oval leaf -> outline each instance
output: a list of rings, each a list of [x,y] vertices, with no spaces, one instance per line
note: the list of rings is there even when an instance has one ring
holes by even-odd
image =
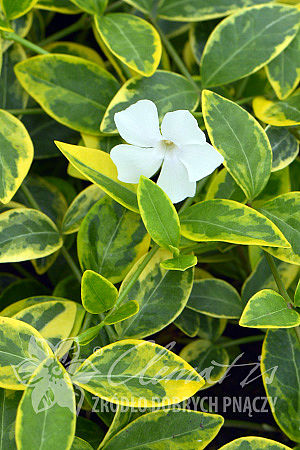
[[[147,230],[154,241],[159,245],[168,249],[173,252],[178,253],[178,247],[180,239],[180,224],[176,209],[168,197],[164,192],[157,184],[145,177],[141,176],[137,192],[137,196],[140,214]]]
[[[2,10],[8,20],[12,20],[22,16],[24,15],[33,8],[35,4],[39,0],[20,0],[16,1],[6,0],[1,0],[0,2]]]
[[[154,450],[159,445],[161,449],[166,448],[179,448],[183,446],[187,450],[199,450],[205,448],[218,433],[224,421],[222,417],[218,415],[210,414],[183,409],[164,409],[145,414],[132,422],[115,435],[104,447],[105,450],[114,450],[118,448],[124,450],[128,450],[136,448]],[[201,428],[198,424],[201,423]]]
[[[288,166],[292,162],[293,162],[298,155],[299,151],[299,144],[293,134],[290,132],[288,128],[282,127],[278,127],[268,126],[265,130],[271,145],[273,157],[272,162],[272,172],[278,171]]]
[[[300,124],[300,89],[299,89],[287,99],[283,100],[273,101],[260,96],[261,97],[256,97],[253,101],[253,108],[254,112],[258,119],[268,124],[275,126],[292,126]]]
[[[57,146],[72,165],[77,170],[92,182],[98,186],[115,200],[132,211],[139,212],[138,208],[135,185],[122,183],[118,179],[117,169],[110,157],[107,153],[99,150],[86,148],[86,147],[72,145],[60,142],[55,142]]]
[[[63,366],[53,357],[46,360],[40,365],[31,378],[19,405],[16,420],[16,440],[18,449],[23,450],[31,448],[49,450],[56,448],[63,450],[68,450],[74,438],[76,421],[75,404],[75,396],[70,378]]]
[[[160,263],[170,257],[170,252],[163,250],[159,250],[151,259],[137,280],[127,294],[124,301],[135,299],[139,304],[139,312],[131,318],[117,325],[116,329],[120,337],[143,338],[161,330],[173,321],[181,312],[185,306],[191,291],[193,280],[193,270],[189,269],[183,272],[179,271],[167,271],[160,267]],[[128,274],[121,286],[120,293],[125,289],[132,275],[141,263],[140,259]],[[156,317],[155,322],[152,317]],[[156,314],[159,310],[159,315]]]
[[[31,326],[15,319],[4,317],[0,317],[1,332],[0,339],[0,386],[7,389],[11,389],[24,390],[26,386],[26,382],[34,370],[38,367],[40,363],[53,353],[50,348],[40,334]]]
[[[279,99],[284,99],[290,95],[297,86],[300,80],[300,33],[299,30],[296,36],[287,48],[276,57],[271,63],[266,66],[266,72],[269,80],[276,94]]]
[[[207,42],[202,58],[201,70],[203,86],[207,87],[225,84],[242,78],[258,70],[273,59],[286,48],[297,34],[300,17],[300,11],[288,5],[264,5],[243,9],[225,19],[214,29]],[[256,52],[259,47],[260,51]]]
[[[118,323],[137,314],[139,310],[139,305],[136,301],[132,300],[123,304],[104,319],[104,323],[108,325],[110,325]]]
[[[225,160],[224,164],[228,171],[250,200],[254,198],[262,191],[266,184],[271,173],[272,159],[272,152],[271,147],[265,132],[258,122],[245,110],[233,102],[222,97],[210,91],[204,90],[202,96],[203,113],[206,126],[210,139],[215,148],[222,154]]]
[[[299,365],[300,367],[300,348],[295,329],[279,329],[277,330],[269,330],[265,338],[262,350],[261,369],[264,385],[268,398],[275,400],[270,405],[275,420],[284,433],[293,441],[300,442],[299,414],[300,394]]]
[[[64,234],[69,234],[74,233],[78,231],[83,220],[91,208],[95,204],[105,195],[104,191],[103,191],[95,185],[91,185],[79,193],[72,202],[69,207],[64,216],[62,226],[62,230]]]
[[[277,258],[290,263],[300,265],[300,192],[290,192],[279,196],[272,200],[270,200],[262,205],[259,210],[262,214],[270,219],[281,231],[291,245],[291,249],[280,249],[266,248],[267,251]]]
[[[108,345],[95,352],[78,368],[73,377],[74,382],[90,392],[111,402],[126,406],[157,407],[177,403],[193,395],[204,384],[203,380],[192,367],[181,358],[163,347],[153,343],[145,341],[128,339]],[[163,370],[163,375],[159,375]]]
[[[75,130],[95,135],[99,134],[99,126],[104,113],[110,101],[120,86],[113,76],[97,64],[75,56],[54,54],[36,56],[20,63],[15,68],[17,77],[23,87],[41,106],[48,114],[59,122]]]
[[[54,223],[44,214],[36,210],[24,208],[19,208],[1,213],[0,215],[0,263],[7,262],[25,261],[42,257],[52,254],[62,246],[62,239]]]
[[[103,197],[89,212],[83,221],[79,231],[77,244],[79,261],[83,270],[90,269],[100,274],[113,283],[122,281],[131,268],[140,257],[147,252],[150,242],[150,238],[139,215],[123,207],[108,197]]]
[[[112,100],[107,109],[103,118],[100,128],[102,132],[109,133],[116,133],[117,131],[114,119],[115,113],[123,110],[139,100],[147,99],[153,101],[157,107],[160,119],[168,112],[180,109],[186,109],[192,111],[197,107],[199,100],[198,93],[193,85],[184,77],[172,72],[158,70],[155,74],[148,78],[135,77],[127,81],[121,88]]]
[[[227,372],[229,364],[229,356],[226,349],[215,346],[214,347],[210,341],[199,339],[192,342],[184,347],[180,353],[180,356],[188,362],[205,380],[205,384],[201,389],[206,389],[212,386],[218,382],[221,383],[222,378]]]
[[[161,263],[161,267],[167,270],[175,270],[184,271],[196,265],[197,263],[197,257],[193,255],[184,255],[182,254],[177,257],[170,259],[165,260]]]
[[[201,313],[206,314],[212,317],[223,318],[240,318],[242,311],[242,303],[238,292],[228,283],[222,280],[211,278],[212,279],[195,280],[190,297],[187,304],[187,307]]]
[[[194,241],[220,241],[248,245],[270,245],[276,247],[283,247],[288,248],[290,246],[281,231],[268,219],[250,207],[241,204],[230,200],[215,199],[201,202],[184,210],[180,216],[181,226],[181,231],[183,236]]]
[[[273,440],[268,439],[260,437],[254,437],[251,436],[247,437],[243,437],[235,440],[221,447],[219,450],[243,450],[245,447],[248,450],[291,450],[291,448]]]
[[[295,311],[290,309],[282,296],[276,292],[269,289],[260,291],[252,297],[251,297],[246,306],[240,319],[239,324],[241,326],[253,328],[291,328],[300,325],[300,315]]]
[[[271,0],[214,0],[214,2],[208,2],[205,0],[189,0],[188,2],[185,0],[164,0],[158,4],[158,16],[168,20],[193,22],[194,21],[205,21],[231,14],[237,10],[257,4],[263,3],[267,3]],[[144,0],[128,0],[128,3],[142,3]]]
[[[114,285],[110,281],[103,277],[99,274],[91,270],[86,270],[82,276],[81,287],[81,293],[82,303],[85,309],[89,312],[93,314],[100,314],[107,311],[113,307],[118,297],[118,292]]]
[[[96,27],[105,44],[114,55],[136,72],[144,76],[150,76],[154,73],[158,66],[160,61],[162,49],[160,38],[158,33],[154,27],[144,20],[131,14],[117,13],[113,13],[100,17],[95,17]]]
[[[30,137],[25,127],[17,118],[5,111],[0,110],[0,177],[1,181],[0,186],[0,201],[7,204],[12,198],[20,186],[28,172],[33,159],[33,145]]]

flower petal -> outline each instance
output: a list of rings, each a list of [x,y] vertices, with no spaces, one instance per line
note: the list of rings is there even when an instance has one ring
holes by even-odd
[[[118,173],[118,179],[123,182],[130,183],[138,183],[141,175],[148,177],[150,177],[156,173],[162,163],[164,155],[159,149],[150,147],[151,148],[143,148],[131,145],[121,144],[116,146],[111,150],[110,155],[112,160],[117,167]]]
[[[217,167],[223,163],[224,159],[222,155],[213,147],[210,144],[206,143],[202,145],[185,145],[181,147],[177,150],[177,156],[187,169],[188,175],[190,181],[196,181],[201,179],[207,176],[213,172]]]
[[[161,135],[159,129],[159,122],[157,109],[155,104],[149,100],[141,100],[122,111],[115,114],[114,117],[115,123],[120,135],[126,142],[137,146],[146,147],[153,147],[158,140],[161,140]]]
[[[157,183],[165,192],[169,197],[174,204],[183,200],[187,197],[194,197],[196,190],[196,183],[190,181],[188,177],[188,173],[185,167],[182,163],[176,156],[175,152],[166,152],[165,158],[163,164],[161,172],[158,179]]]
[[[162,134],[165,139],[173,141],[176,145],[193,144],[204,144],[206,141],[206,137],[199,127],[197,121],[193,116],[188,110],[178,110],[176,111],[167,113],[164,117],[162,122],[161,129]]]

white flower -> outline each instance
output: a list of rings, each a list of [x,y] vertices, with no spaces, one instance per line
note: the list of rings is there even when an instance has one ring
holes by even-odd
[[[129,144],[121,144],[114,147],[111,151],[110,156],[117,167],[119,180],[126,183],[138,183],[141,175],[150,178],[162,167],[157,183],[165,192],[174,204],[188,197],[194,197],[196,189],[196,181],[201,179],[212,173],[224,160],[220,153],[206,142],[205,134],[201,131],[196,120],[188,110],[179,110],[167,113],[163,118],[160,132],[158,114],[156,106],[151,100],[141,100],[124,110],[115,114],[114,119],[120,135]]]

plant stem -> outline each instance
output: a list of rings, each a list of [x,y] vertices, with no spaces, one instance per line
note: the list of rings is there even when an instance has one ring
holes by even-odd
[[[250,430],[264,432],[279,432],[279,430],[275,428],[268,424],[265,424],[255,423],[247,421],[231,420],[225,420],[223,427],[234,428],[248,429]]]
[[[156,28],[160,35],[162,41],[168,52],[173,59],[181,73],[188,78],[191,83],[194,87],[196,91],[200,94],[201,90],[187,69],[184,63],[174,47],[170,41],[163,32],[158,25],[154,18],[151,17],[150,19]]]
[[[22,275],[26,278],[29,278],[34,279],[34,278],[30,272],[28,272],[25,268],[24,269],[20,263],[12,263],[12,266]]]
[[[277,286],[280,293],[289,305],[293,302],[292,301],[287,292],[281,279],[276,267],[273,257],[269,253],[264,250],[264,253],[272,273]]]
[[[7,112],[14,115],[31,115],[40,114],[44,113],[44,110],[40,108],[30,108],[26,109],[9,109],[5,111]]]
[[[32,195],[30,191],[27,186],[23,183],[20,188],[27,200],[31,207],[34,209],[40,210],[40,208],[38,204]]]
[[[63,246],[61,249],[63,255],[65,259],[72,271],[79,283],[81,284],[81,278],[82,276],[80,271],[75,263],[73,259],[65,247]]]
[[[81,17],[78,21],[71,25],[53,34],[39,43],[40,46],[44,46],[51,43],[59,40],[81,29],[90,22],[90,20],[88,16],[84,14]]]
[[[36,53],[41,54],[48,54],[49,52],[38,46],[39,45],[34,44],[26,39],[25,39],[13,32],[5,32],[4,35],[5,39],[10,40],[12,40],[19,43],[25,47],[26,47]]]
[[[264,339],[265,335],[261,334],[262,335],[255,335],[233,340],[229,342],[226,342],[222,343],[222,342],[214,344],[219,348],[225,348],[237,345],[247,344],[249,343],[256,342],[260,341]]]

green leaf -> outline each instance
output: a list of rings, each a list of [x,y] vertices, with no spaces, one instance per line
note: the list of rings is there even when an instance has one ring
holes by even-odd
[[[300,306],[300,279],[299,279],[295,293],[294,299],[294,303],[296,306]]]
[[[53,353],[49,346],[39,333],[31,326],[15,319],[4,317],[0,317],[1,330],[0,335],[0,386],[7,389],[11,389],[24,390],[26,386],[23,377],[26,376],[26,372],[31,374],[38,367],[40,363]]]
[[[136,195],[136,185],[129,184],[118,181],[117,174],[117,169],[108,154],[99,150],[86,148],[86,147],[72,145],[60,142],[55,142],[57,146],[72,165],[76,169],[87,178],[94,183],[115,200],[132,211],[139,212]]]
[[[12,450],[16,450],[16,446],[14,437],[14,433],[15,421],[18,404],[20,400],[22,392],[5,389],[0,389],[0,446],[1,450],[9,449]]]
[[[145,177],[141,176],[137,192],[137,196],[140,214],[147,230],[154,241],[160,246],[169,249],[170,251],[178,254],[179,250],[178,249],[180,238],[180,225],[177,212],[174,206],[168,197],[164,192],[157,184]]]
[[[291,448],[276,441],[260,437],[254,437],[251,436],[239,438],[221,447],[219,450],[241,450],[245,449],[250,450],[291,450]]]
[[[277,197],[263,204],[259,209],[262,214],[270,219],[281,231],[291,245],[291,249],[280,249],[266,248],[267,251],[277,258],[290,263],[300,265],[300,192],[290,192]]]
[[[153,450],[159,448],[163,449],[172,448],[184,448],[188,450],[201,449],[207,446],[218,433],[224,421],[223,416],[182,409],[164,409],[145,414],[132,422],[113,437],[104,447],[105,450],[113,450],[117,449],[128,450],[138,448],[141,450]]]
[[[10,47],[3,55],[2,69],[0,79],[0,107],[4,109],[22,109],[26,107],[28,99],[28,94],[24,90],[16,78],[14,70],[14,66],[21,61],[26,59],[27,55],[23,47],[19,44],[15,44]]]
[[[189,269],[183,272],[171,270],[167,271],[161,267],[160,263],[171,256],[167,250],[159,250],[153,257],[129,291],[123,302],[133,299],[139,303],[139,312],[131,318],[117,325],[116,328],[120,338],[143,338],[161,330],[171,323],[181,312],[186,305],[191,291],[193,280],[193,269]],[[140,259],[128,274],[121,286],[119,294],[121,294],[128,284],[133,273],[141,263]],[[152,318],[155,317],[155,322]]]
[[[267,3],[271,0],[216,0],[212,3],[205,0],[190,0],[187,2],[184,0],[165,0],[159,2],[158,11],[158,16],[167,20],[193,22],[210,20],[216,18],[228,15],[240,9],[262,3]],[[131,4],[136,3],[141,3],[141,0],[128,0],[127,2]]]
[[[113,307],[118,297],[118,292],[114,285],[108,280],[99,274],[91,270],[86,270],[83,274],[81,284],[81,293],[82,303],[85,309],[89,312],[93,314],[100,314],[107,311]]]
[[[3,12],[8,20],[12,20],[22,16],[24,15],[33,8],[35,4],[39,0],[19,0],[15,1],[7,0],[1,0],[0,3]]]
[[[228,370],[229,362],[229,356],[226,349],[213,346],[211,342],[203,339],[197,339],[199,340],[194,340],[183,348],[180,353],[180,356],[195,368],[200,375],[205,379],[205,385],[200,389],[203,390],[209,388],[220,381]]]
[[[14,315],[13,318],[24,322],[36,329],[41,335],[44,338],[50,343],[55,346],[70,336],[75,322],[78,309],[78,305],[74,302],[65,300],[57,299],[56,300],[48,301],[41,303],[34,304],[23,309]]]
[[[139,304],[134,299],[123,304],[105,318],[104,321],[105,324],[110,325],[118,323],[133,316],[138,313],[139,309]]]
[[[266,184],[271,173],[272,159],[272,154],[271,147],[265,132],[258,122],[244,109],[235,103],[216,94],[210,91],[204,90],[202,96],[202,102],[204,119],[210,139],[215,148],[222,154],[225,160],[224,164],[231,175],[244,192],[248,199],[253,199],[262,191]]]
[[[181,358],[165,348],[153,343],[139,340],[128,339],[105,346],[95,352],[78,368],[73,377],[74,382],[88,391],[104,399],[120,405],[146,407],[158,407],[177,403],[195,394],[204,382],[194,369]]]
[[[234,288],[228,283],[222,280],[211,278],[212,279],[195,280],[191,294],[187,304],[187,307],[195,311],[217,318],[240,318],[242,311],[242,303],[239,295],[235,288]]]
[[[218,241],[248,245],[269,245],[289,248],[289,244],[279,229],[268,219],[253,209],[249,207],[231,200],[215,199],[201,202],[184,210],[180,216],[181,226],[181,231],[183,236],[194,241]]]
[[[76,409],[75,396],[70,378],[63,366],[54,357],[50,357],[40,364],[38,368],[34,373],[29,382],[18,408],[16,422],[16,440],[18,449],[23,450],[30,449],[37,449],[50,450],[54,448],[58,448],[62,450],[68,450],[73,442],[76,422]]]
[[[93,450],[93,447],[86,441],[80,438],[75,436],[75,437],[72,444],[71,450]]]
[[[22,183],[30,168],[33,158],[33,153],[34,151],[31,139],[26,129],[19,119],[4,110],[0,110],[0,177],[1,181],[0,188],[0,201],[3,203],[8,203],[12,198]]]
[[[278,127],[268,126],[265,130],[271,145],[273,157],[272,162],[272,172],[278,171],[286,167],[295,160],[298,154],[299,150],[299,144],[297,140],[287,127]]]
[[[175,73],[166,71],[158,70],[150,77],[146,78],[139,76],[130,79],[124,84],[112,100],[106,111],[101,124],[100,130],[105,133],[117,133],[114,117],[115,113],[123,110],[134,103],[145,98],[154,102],[157,107],[160,119],[168,112],[180,109],[186,109],[191,111],[195,110],[199,102],[199,98],[198,93],[193,85],[184,77]]]
[[[95,17],[96,27],[104,43],[112,53],[126,65],[141,75],[148,77],[152,75],[156,70],[160,62],[162,50],[160,38],[158,33],[153,26],[141,18],[131,14],[119,13],[114,13],[99,17]]]
[[[178,256],[171,259],[164,260],[161,264],[161,267],[167,270],[175,270],[184,271],[196,265],[197,263],[197,257],[192,254],[190,255],[188,255],[182,254]]]
[[[56,12],[64,14],[78,14],[80,11],[77,6],[76,6],[69,1],[71,0],[38,0],[36,7],[43,10],[47,10]]]
[[[266,72],[269,80],[278,98],[282,100],[289,96],[299,84],[300,78],[300,34],[299,30],[296,36],[286,49],[277,56],[271,63],[266,66]]]
[[[106,8],[108,1],[109,0],[71,0],[71,2],[75,4],[77,7],[86,12],[93,15],[102,15]]]
[[[79,231],[77,244],[79,261],[83,270],[92,270],[99,273],[113,283],[121,282],[132,267],[139,258],[147,252],[150,242],[150,238],[139,215],[128,210],[117,203],[109,197],[105,197],[95,204],[86,216],[82,223]]]
[[[225,167],[222,169],[212,177],[211,181],[208,186],[207,189],[205,200],[209,200],[217,198],[233,200],[241,203],[245,203],[246,199],[245,193],[243,191],[235,181]]]
[[[76,42],[62,41],[55,41],[57,42],[52,42],[48,44],[43,47],[47,52],[58,54],[67,54],[80,57],[96,63],[105,68],[105,65],[100,55],[93,49],[84,45],[80,44]]]
[[[243,303],[246,304],[251,297],[259,291],[263,289],[268,289],[277,290],[278,289],[270,268],[266,259],[264,255],[259,261],[255,267],[253,271],[245,281],[243,285],[241,294]],[[298,273],[299,269],[296,265],[288,264],[279,260],[275,258],[274,261],[277,270],[285,288],[288,289]]]
[[[265,389],[268,397],[274,401],[270,405],[274,418],[278,425],[291,441],[300,442],[299,414],[300,392],[299,367],[300,363],[300,348],[295,329],[290,329],[268,330],[262,349],[261,370]],[[274,399],[277,399],[275,403]]]
[[[274,291],[269,289],[268,289],[257,292],[253,297],[251,297],[246,306],[240,319],[239,324],[241,326],[253,328],[291,328],[300,325],[300,316],[296,311],[289,308],[285,300],[281,295]]]
[[[257,71],[273,59],[287,47],[296,35],[298,29],[300,14],[296,8],[284,5],[269,4],[271,5],[260,5],[244,9],[230,16],[221,22],[214,30],[208,40],[202,58],[201,70],[203,86],[208,87],[222,85],[239,79]]]
[[[69,206],[65,214],[63,219],[62,230],[64,234],[70,234],[74,233],[78,231],[82,222],[82,221],[89,211],[105,194],[97,185],[91,185],[79,193]]]
[[[33,57],[16,65],[15,69],[17,77],[24,89],[34,98],[49,115],[59,122],[75,130],[95,135],[99,134],[99,126],[104,113],[110,101],[120,86],[113,76],[97,64],[75,56],[58,54],[47,54]],[[75,72],[77,76],[73,77]]]
[[[173,324],[189,337],[196,337],[200,327],[200,315],[196,313],[192,310],[186,307],[185,307],[181,313],[174,321]]]
[[[0,263],[9,262],[24,261],[42,257],[52,254],[62,246],[62,239],[54,223],[44,214],[36,210],[24,208],[19,208],[1,213],[0,215]]]
[[[289,169],[288,167],[275,172],[272,172],[269,179],[267,184],[263,190],[255,199],[252,203],[252,207],[255,209],[258,209],[268,201],[282,194],[290,192],[291,188]]]
[[[254,112],[258,119],[268,124],[275,126],[292,126],[300,124],[300,89],[299,89],[288,98],[284,100],[269,100],[262,96],[256,97],[253,101],[253,108]]]

